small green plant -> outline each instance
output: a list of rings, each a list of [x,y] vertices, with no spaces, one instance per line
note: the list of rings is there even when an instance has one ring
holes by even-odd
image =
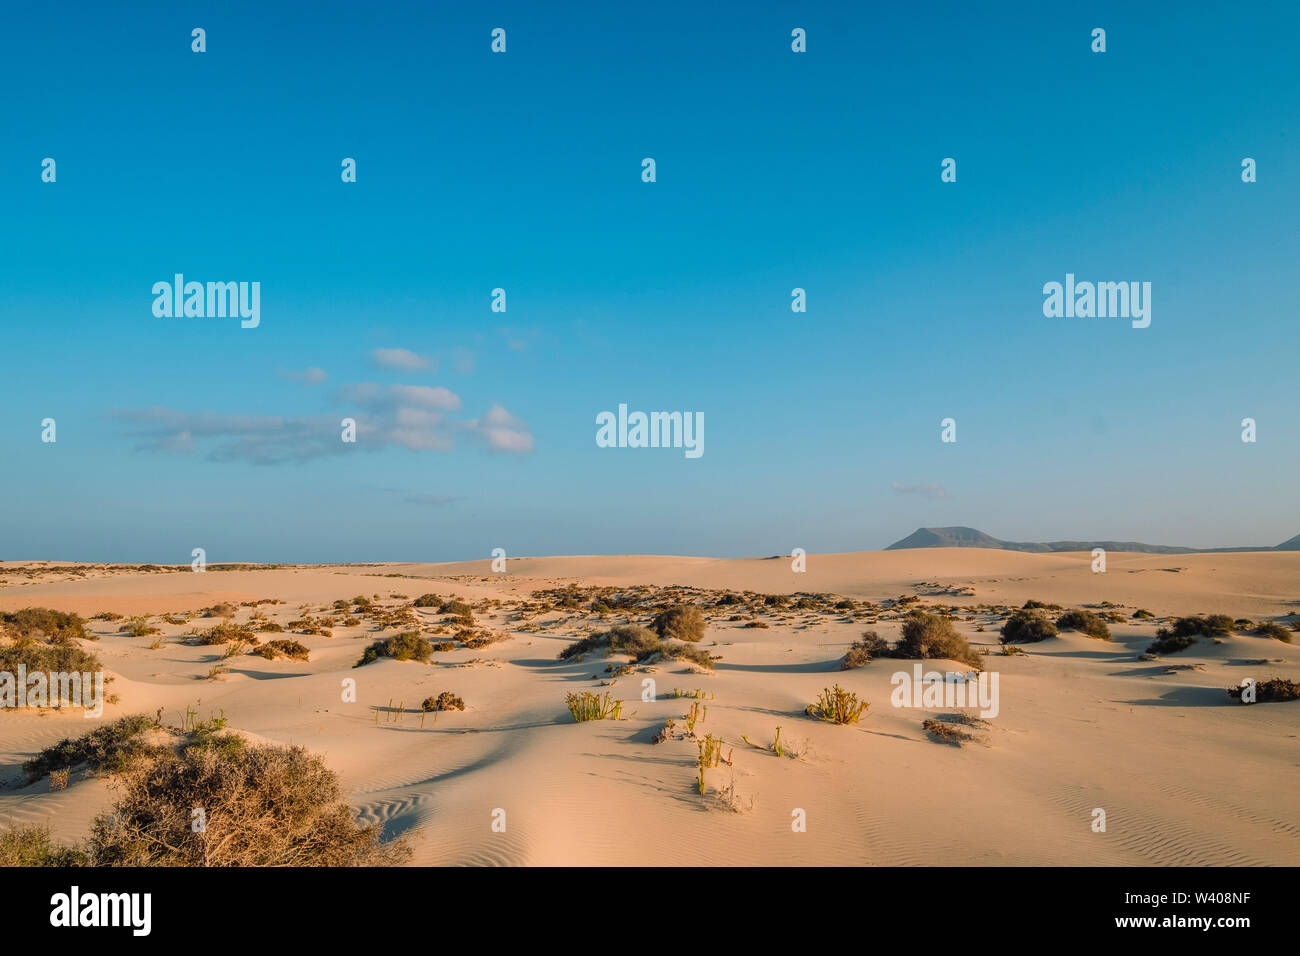
[[[772,746],[772,750],[777,757],[784,757],[784,750],[781,743],[781,728],[778,724],[775,729],[775,734]]]
[[[837,684],[832,688],[825,688],[818,700],[806,709],[807,714],[823,721],[841,725],[857,723],[862,715],[869,707],[868,703],[860,700],[857,694],[842,688]]]
[[[569,693],[566,697],[566,704],[575,721],[582,722],[593,720],[622,719],[622,701],[615,700],[609,692],[599,695],[588,690],[578,693]]]

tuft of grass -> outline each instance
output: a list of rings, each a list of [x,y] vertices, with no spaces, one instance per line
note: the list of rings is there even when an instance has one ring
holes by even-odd
[[[575,721],[582,722],[593,720],[622,719],[622,701],[614,700],[609,692],[601,695],[588,691],[566,694],[566,704]]]
[[[233,642],[248,643],[256,643],[256,638],[253,631],[245,626],[234,624],[228,620],[211,628],[197,637],[197,643],[201,645],[219,645]]]
[[[922,728],[930,734],[932,738],[938,742],[959,746],[963,743],[978,739],[975,735],[959,726],[940,720],[931,718],[923,721]]]
[[[134,637],[140,637],[154,635],[160,633],[160,629],[149,624],[146,617],[140,616],[128,619],[119,629],[119,633],[124,633]]]
[[[842,688],[837,684],[832,688],[825,688],[817,701],[805,709],[807,714],[823,721],[841,725],[857,723],[869,706],[868,702],[860,700],[857,694]]]

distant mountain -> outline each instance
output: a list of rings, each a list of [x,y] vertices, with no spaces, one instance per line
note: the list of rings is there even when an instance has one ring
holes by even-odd
[[[920,528],[905,538],[889,546],[884,550],[895,550],[925,548],[981,548],[1036,553],[1090,551],[1098,547],[1107,551],[1170,554],[1271,551],[1275,550],[1300,551],[1300,534],[1277,546],[1200,549],[1178,546],[1156,545],[1127,541],[1082,541],[1014,542],[998,539],[976,529],[958,526],[954,527]]]

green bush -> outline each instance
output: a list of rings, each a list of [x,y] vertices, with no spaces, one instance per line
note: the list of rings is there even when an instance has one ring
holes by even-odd
[[[74,849],[65,848],[52,843],[48,825],[19,825],[0,834],[0,867],[66,867],[84,865],[85,855]]]
[[[1107,623],[1098,615],[1088,610],[1075,609],[1066,612],[1057,619],[1056,626],[1061,630],[1076,630],[1084,633],[1093,638],[1108,641],[1112,639]]]
[[[977,670],[982,670],[983,662],[979,655],[957,631],[949,619],[917,609],[910,612],[904,620],[901,635],[891,655],[899,658],[944,659],[958,661],[966,664]]]
[[[1001,627],[1001,643],[1025,643],[1036,642],[1059,635],[1056,628],[1052,622],[1033,609],[1027,607],[1015,611]]]
[[[440,607],[442,604],[442,600],[437,594],[427,593],[416,598],[414,602],[414,607]]]
[[[415,660],[426,663],[434,652],[431,642],[417,632],[406,632],[401,634],[374,642],[363,652],[363,656],[354,667],[359,667],[384,657],[400,660]]]
[[[1291,632],[1274,622],[1262,622],[1254,630],[1255,635],[1269,637],[1285,643],[1291,643],[1292,639]]]
[[[659,613],[652,622],[653,629],[664,639],[674,639],[694,643],[703,639],[705,632],[705,622],[702,612],[694,605],[680,605]]]
[[[862,639],[852,644],[841,662],[840,669],[847,670],[863,666],[876,658],[890,655],[889,643],[874,631],[868,631],[863,634]]]
[[[139,760],[155,757],[167,749],[146,741],[146,736],[159,726],[156,718],[141,714],[122,717],[97,728],[78,738],[67,738],[41,751],[23,763],[23,769],[31,782],[57,770],[70,770],[82,765],[93,771],[120,772]]]
[[[249,746],[233,735],[186,747],[180,756],[153,762],[125,775],[121,796],[111,811],[95,819],[87,848],[90,866],[338,866],[389,865],[403,861],[410,851],[402,841],[381,845],[377,828],[357,825],[349,807],[340,801],[338,778],[321,760],[301,747]],[[205,827],[199,833],[191,826],[195,807],[205,810]]]
[[[13,612],[0,614],[0,625],[12,636],[19,639],[28,638],[42,640],[47,643],[62,643],[77,639],[92,639],[85,629],[85,621],[77,615],[44,608],[26,608]]]

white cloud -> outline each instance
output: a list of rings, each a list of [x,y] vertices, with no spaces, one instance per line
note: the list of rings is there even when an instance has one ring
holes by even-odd
[[[370,357],[373,363],[383,368],[409,372],[428,371],[435,369],[433,359],[418,354],[406,349],[396,348],[377,348],[370,353]]]

